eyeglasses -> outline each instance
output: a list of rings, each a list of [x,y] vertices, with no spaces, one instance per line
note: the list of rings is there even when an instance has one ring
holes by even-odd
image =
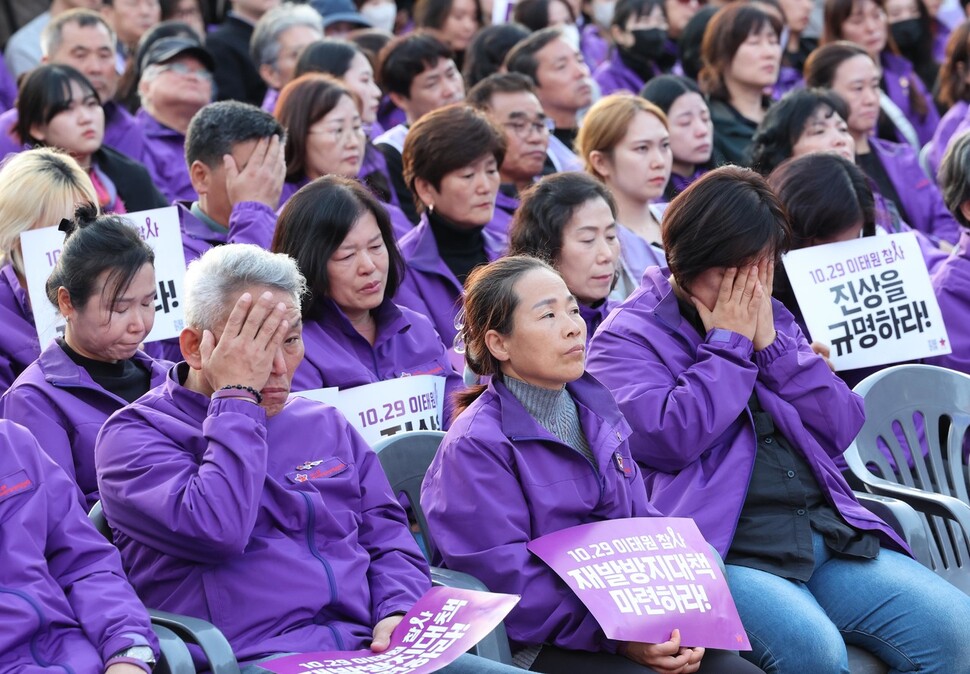
[[[544,136],[555,131],[555,123],[551,118],[543,117],[532,121],[520,120],[516,120],[505,122],[503,126],[511,130],[519,139],[526,139],[530,136],[531,132],[535,132],[542,136]]]
[[[212,73],[205,69],[199,70],[185,63],[177,62],[165,64],[155,64],[160,72],[171,72],[184,77],[192,77],[210,83],[214,80]]]
[[[345,138],[355,138],[362,137],[366,134],[363,128],[359,123],[349,126],[341,126],[337,128],[325,129],[312,129],[308,130],[308,135],[327,135],[331,137],[334,142],[339,142]]]

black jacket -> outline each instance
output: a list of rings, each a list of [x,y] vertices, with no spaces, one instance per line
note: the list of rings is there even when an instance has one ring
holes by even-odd
[[[206,49],[211,53],[216,65],[214,76],[217,100],[238,100],[260,106],[268,88],[259,74],[250,54],[250,42],[254,29],[252,25],[237,17],[229,15],[218,29],[206,37]]]
[[[168,206],[169,204],[154,184],[147,169],[143,164],[128,157],[107,146],[103,146],[93,155],[93,160],[114,184],[118,194],[128,212],[132,212]]]

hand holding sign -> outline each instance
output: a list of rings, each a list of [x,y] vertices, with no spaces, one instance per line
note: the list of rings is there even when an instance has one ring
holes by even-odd
[[[680,647],[681,639],[679,629],[673,629],[670,640],[657,644],[651,644],[636,642],[624,642],[618,652],[637,663],[642,664],[662,673],[681,673],[688,674],[698,670],[705,651],[702,647],[692,648]]]

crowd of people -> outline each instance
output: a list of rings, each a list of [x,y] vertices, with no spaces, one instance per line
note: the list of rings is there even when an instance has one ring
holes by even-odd
[[[943,0],[523,0],[499,6],[499,0],[232,0],[224,17],[200,0],[52,0],[49,9],[9,37],[0,67],[0,631],[0,670],[122,674],[150,672],[160,654],[145,606],[207,619],[224,633],[246,674],[261,674],[267,661],[303,651],[387,650],[392,631],[430,586],[429,563],[472,574],[493,590],[522,596],[505,621],[515,666],[463,654],[445,673],[848,673],[848,644],[868,651],[893,672],[970,674],[970,598],[915,561],[900,535],[858,502],[845,478],[842,454],[864,423],[863,401],[850,389],[877,367],[835,372],[824,337],[811,335],[782,259],[788,250],[903,232],[915,236],[943,314],[953,353],[924,361],[970,374],[970,49],[966,3]],[[601,520],[661,516],[692,518],[719,559],[752,648],[739,654],[683,642],[676,626],[660,644],[611,640],[569,587],[526,546],[545,534]],[[332,387],[345,390],[414,375],[440,376],[446,393],[439,422],[446,433],[416,503],[398,498],[362,435],[336,408],[291,393]],[[179,337],[146,342],[156,318],[155,252],[124,216],[171,205],[177,213],[186,267]],[[21,234],[52,226],[66,236],[41,297],[29,296]],[[32,302],[49,302],[65,323],[53,342],[40,344]],[[86,513],[99,502],[112,529],[112,545],[89,524]],[[406,509],[422,507],[431,539],[416,542]]]

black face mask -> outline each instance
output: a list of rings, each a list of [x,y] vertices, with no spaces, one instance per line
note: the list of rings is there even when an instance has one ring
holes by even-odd
[[[903,21],[890,24],[891,33],[894,40],[899,49],[905,54],[911,54],[918,51],[922,37],[923,29],[921,19],[909,19]]]
[[[656,62],[660,60],[666,54],[666,47],[667,31],[660,28],[652,28],[648,29],[637,29],[630,31],[634,39],[634,43],[630,50],[638,56],[645,59]]]

